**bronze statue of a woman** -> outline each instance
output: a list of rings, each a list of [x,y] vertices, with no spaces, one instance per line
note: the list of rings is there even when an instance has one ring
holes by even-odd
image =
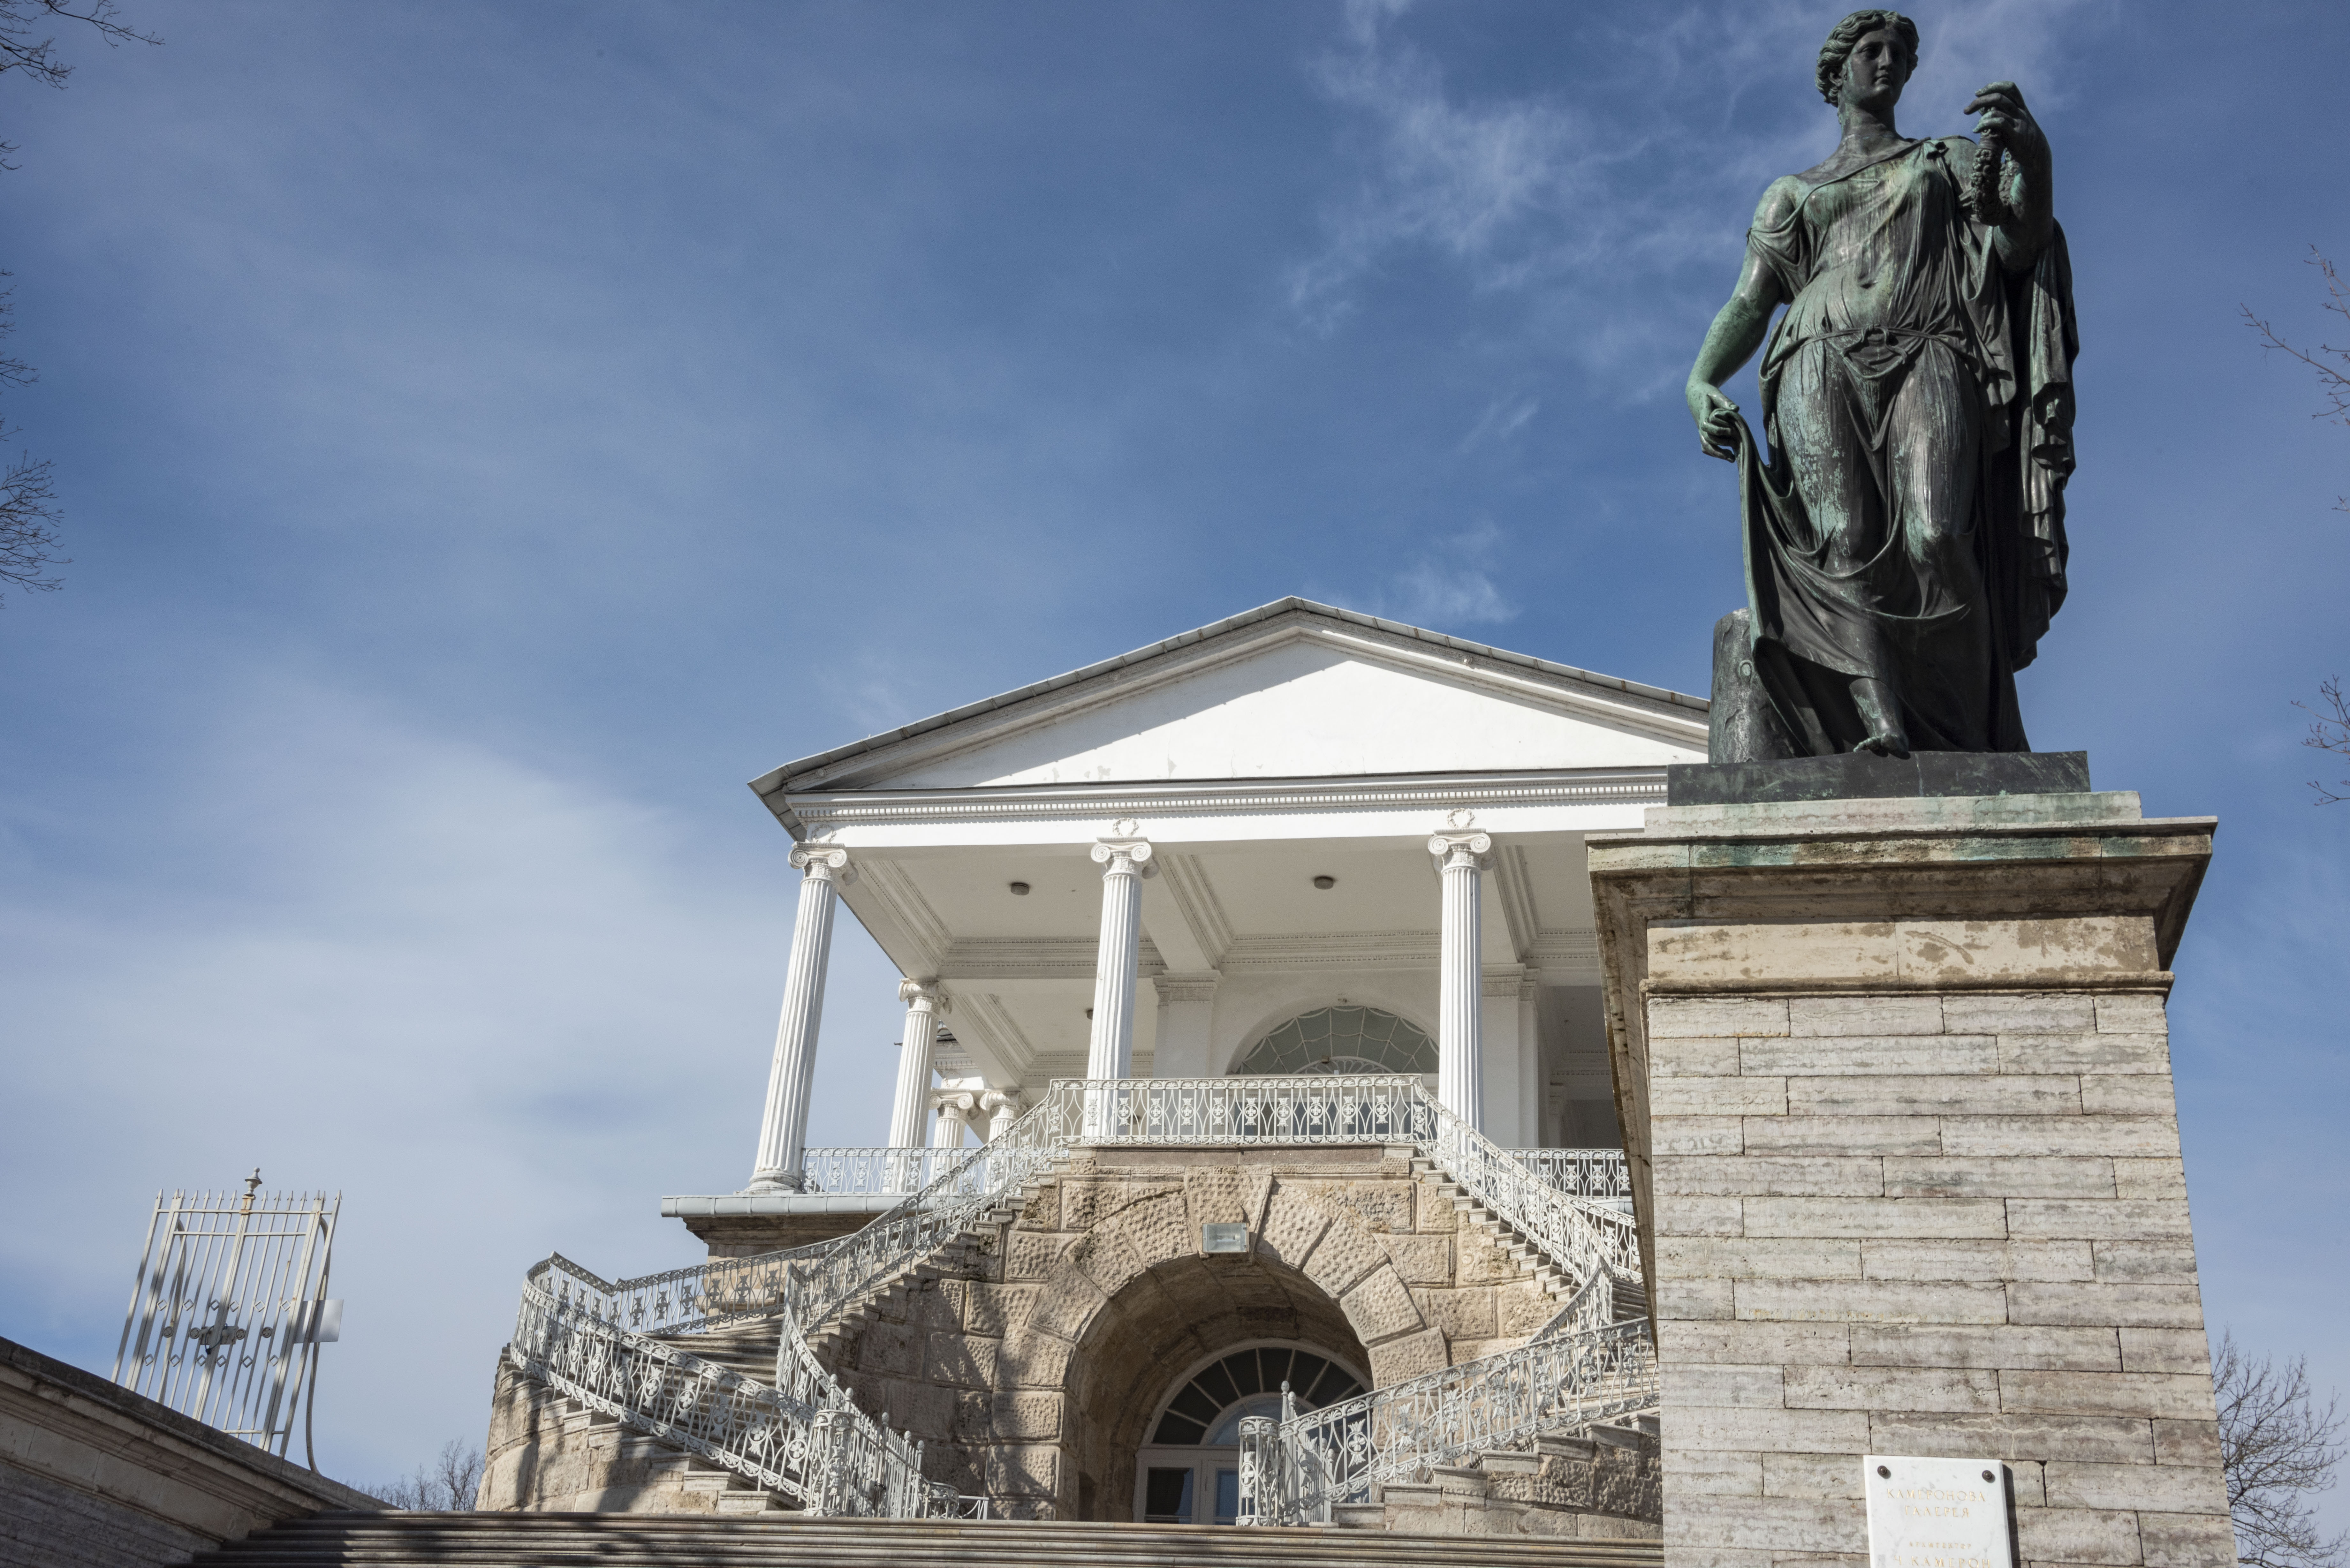
[[[1982,140],[1902,137],[1894,110],[1918,59],[1915,25],[1891,10],[1862,10],[1835,26],[1818,57],[1819,88],[1838,112],[1843,138],[1826,162],[1771,184],[1755,213],[1738,285],[1710,328],[1687,387],[1704,452],[1739,465],[1749,604],[1716,628],[1712,762],[1738,762],[1851,752],[2027,751],[2013,684],[2065,595],[2063,491],[2073,466],[2071,366],[2078,348],[2064,240],[2053,217],[2049,144],[2012,82],[1991,83],[1968,104]],[[1783,305],[1759,371],[1767,461],[1721,384],[1762,347],[1773,309]]]

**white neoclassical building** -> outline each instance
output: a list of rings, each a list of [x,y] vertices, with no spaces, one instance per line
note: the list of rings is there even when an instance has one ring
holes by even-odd
[[[664,1208],[728,1252],[828,1233],[883,1209],[969,1134],[983,1140],[1059,1078],[1198,1078],[1252,1073],[1413,1072],[1495,1143],[1523,1148],[1617,1146],[1584,835],[1639,826],[1644,807],[1663,803],[1666,764],[1706,760],[1702,700],[1291,597],[1114,659],[778,767],[752,786],[796,844],[790,859],[803,872],[785,996],[755,1150],[741,1192],[667,1199]],[[809,1147],[809,1085],[821,1033],[828,946],[842,903],[901,971],[907,1011],[890,1137],[907,1155]]]

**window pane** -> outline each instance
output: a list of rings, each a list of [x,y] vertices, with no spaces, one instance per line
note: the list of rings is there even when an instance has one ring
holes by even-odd
[[[1218,1467],[1215,1473],[1215,1524],[1231,1525],[1236,1522],[1238,1508],[1238,1477],[1236,1469]]]
[[[1286,1074],[1321,1070],[1419,1074],[1436,1072],[1438,1053],[1434,1040],[1408,1021],[1377,1008],[1350,1006],[1318,1009],[1287,1021],[1267,1033],[1243,1058],[1235,1072],[1245,1075]]]
[[[1147,1472],[1145,1493],[1145,1522],[1191,1523],[1193,1500],[1194,1470],[1188,1466],[1180,1469],[1152,1467]]]
[[[1170,1411],[1162,1417],[1152,1438],[1153,1444],[1182,1446],[1198,1444],[1206,1431],[1204,1424],[1188,1419]]]

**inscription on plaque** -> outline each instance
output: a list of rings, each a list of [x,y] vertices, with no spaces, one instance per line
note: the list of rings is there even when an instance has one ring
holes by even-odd
[[[2004,1467],[1999,1460],[1868,1456],[1863,1459],[1871,1568],[2015,1568],[2011,1539],[2009,1491]]]
[[[1207,1253],[1244,1253],[1248,1251],[1247,1228],[1244,1223],[1207,1223],[1202,1225],[1202,1251]]]

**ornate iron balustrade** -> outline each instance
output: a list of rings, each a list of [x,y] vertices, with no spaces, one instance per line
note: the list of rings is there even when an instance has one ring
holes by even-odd
[[[1595,1148],[1523,1148],[1513,1151],[1521,1161],[1566,1195],[1610,1204],[1628,1203],[1631,1196],[1628,1165],[1620,1150]]]
[[[1373,1486],[1414,1478],[1424,1467],[1451,1463],[1477,1452],[1512,1447],[1544,1431],[1578,1428],[1654,1407],[1658,1396],[1654,1355],[1644,1320],[1582,1331],[1416,1377],[1313,1412],[1297,1414],[1294,1398],[1284,1398],[1284,1418],[1256,1417],[1242,1422],[1240,1519],[1243,1523],[1295,1524],[1328,1521],[1338,1503],[1370,1501]]]
[[[854,1233],[806,1247],[608,1283],[556,1255],[531,1271],[509,1355],[520,1367],[585,1403],[794,1498],[815,1513],[920,1517],[949,1507],[920,1477],[920,1447],[868,1417],[816,1360],[806,1338],[862,1295],[900,1278],[1084,1145],[1264,1146],[1375,1143],[1407,1146],[1435,1163],[1587,1287],[1597,1275],[1638,1277],[1637,1241],[1628,1218],[1570,1193],[1437,1105],[1414,1076],[1062,1080],[1000,1137],[977,1149],[937,1151],[954,1158],[886,1214]],[[781,1330],[773,1386],[744,1378],[659,1339],[771,1318]],[[1548,1409],[1588,1392],[1561,1385],[1544,1401],[1508,1393],[1530,1375],[1517,1352],[1448,1371],[1477,1407]],[[1382,1465],[1437,1463],[1400,1438],[1417,1428],[1367,1426]],[[1323,1462],[1313,1442],[1283,1427],[1284,1476]],[[1585,1363],[1552,1355],[1539,1364],[1571,1378]],[[1499,1379],[1489,1397],[1478,1378]],[[974,1499],[951,1505],[967,1517]]]
[[[834,1195],[904,1194],[920,1190],[972,1152],[966,1147],[814,1147],[803,1151],[806,1191]]]

